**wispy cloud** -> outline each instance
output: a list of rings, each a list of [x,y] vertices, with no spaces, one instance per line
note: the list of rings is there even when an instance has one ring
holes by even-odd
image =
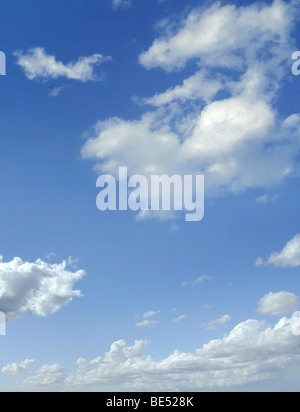
[[[266,193],[266,194],[260,196],[255,199],[257,203],[264,204],[270,203],[272,202],[276,202],[278,200],[279,196],[280,195],[276,194],[271,195]]]
[[[38,47],[32,48],[25,52],[19,51],[14,52],[14,54],[17,58],[17,64],[22,67],[26,75],[30,80],[39,79],[55,79],[62,77],[83,82],[99,80],[94,68],[100,65],[104,62],[110,61],[112,60],[110,56],[104,56],[101,54],[96,54],[86,57],[80,57],[76,62],[72,62],[65,64],[59,61],[57,61],[55,56],[47,54],[44,49],[45,48]]]
[[[48,96],[53,97],[58,97],[62,91],[70,87],[66,84],[63,85],[57,86],[55,86],[53,87],[48,94]]]
[[[172,320],[175,322],[176,323],[187,318],[187,315],[183,314],[179,316]]]
[[[112,0],[112,3],[113,9],[117,10],[121,8],[127,8],[131,7],[132,3],[132,1],[130,0]]]
[[[208,330],[216,330],[218,325],[225,325],[231,320],[231,316],[227,314],[215,320],[210,321],[208,324],[203,324],[204,328]]]
[[[138,322],[135,324],[135,327],[148,327],[154,325],[158,323],[159,322],[155,320],[151,320],[145,319],[145,320]]]
[[[210,281],[212,278],[212,277],[205,275],[203,275],[197,278],[193,281],[183,281],[182,284],[183,287],[190,285],[195,285],[200,284],[206,281]]]

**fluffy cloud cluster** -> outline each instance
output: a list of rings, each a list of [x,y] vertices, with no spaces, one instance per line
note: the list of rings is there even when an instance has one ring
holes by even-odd
[[[193,353],[181,352],[177,350],[163,360],[156,360],[145,354],[145,348],[149,345],[148,341],[140,340],[135,342],[133,346],[128,346],[124,340],[117,341],[112,344],[109,352],[92,360],[81,358],[77,360],[77,372],[67,374],[64,368],[56,364],[51,366],[47,365],[40,368],[34,376],[27,378],[24,384],[29,390],[35,388],[45,390],[58,388],[66,390],[94,390],[111,391],[115,390],[128,391],[189,391],[193,390],[222,389],[261,381],[278,376],[281,371],[285,371],[300,364],[300,339],[292,332],[295,325],[299,323],[299,317],[283,318],[273,327],[268,326],[263,322],[251,319],[239,324],[224,338],[211,341]]]
[[[86,274],[82,269],[74,272],[67,270],[67,264],[64,260],[61,264],[52,264],[45,262],[40,259],[32,263],[23,261],[17,257],[8,262],[3,262],[2,257],[0,259],[0,310],[6,314],[7,320],[18,318],[23,312],[29,312],[41,316],[45,316],[59,310],[63,305],[67,304],[75,297],[81,297],[81,290],[73,290],[74,284],[80,280]]]
[[[148,51],[144,52],[140,57],[141,64],[147,68],[159,67],[168,70],[183,68],[190,59],[201,59],[202,64],[215,67],[240,68],[246,65],[244,59],[256,59],[256,53],[268,41],[272,41],[272,50],[276,53],[278,47],[286,45],[289,29],[289,24],[291,16],[291,10],[282,1],[275,1],[271,6],[256,4],[245,7],[238,7],[231,5],[220,6],[220,2],[205,10],[201,9],[194,9],[182,23],[179,30],[173,29],[160,38],[156,39]]]
[[[272,253],[265,263],[262,258],[258,258],[256,262],[256,266],[268,265],[272,265],[280,267],[295,267],[300,266],[300,234],[297,234],[294,238],[287,242],[287,243],[281,251]]]
[[[64,380],[66,376],[65,369],[57,364],[52,365],[44,365],[37,371],[35,375],[26,379],[24,383],[24,387],[50,387],[56,385],[63,384]]]
[[[3,367],[2,370],[3,373],[15,374],[15,375],[27,373],[29,369],[28,367],[36,361],[32,359],[26,359],[26,360],[19,363],[15,363],[9,364]]]
[[[91,80],[97,80],[97,77],[95,73],[95,67],[100,65],[104,62],[112,59],[110,57],[106,57],[100,54],[94,54],[91,56],[85,57],[81,57],[75,62],[71,62],[67,64],[57,61],[55,56],[47,54],[43,48],[38,47],[27,50],[28,52],[18,51],[13,54],[17,57],[17,64],[22,67],[27,77],[32,80],[37,78],[46,79],[50,78],[55,79],[62,77],[69,79],[78,80],[84,82]]]
[[[270,292],[260,299],[258,306],[258,312],[263,314],[274,315],[284,315],[288,313],[296,311],[298,304],[298,300],[297,296],[289,292],[282,291],[275,293]]]
[[[181,84],[143,100],[147,104],[153,105],[155,109],[146,111],[139,120],[128,121],[117,117],[98,122],[82,149],[82,157],[96,161],[98,172],[116,175],[119,165],[127,165],[129,173],[148,175],[152,173],[183,174],[205,173],[207,195],[242,191],[248,188],[265,188],[282,182],[286,177],[295,175],[297,168],[296,158],[300,148],[300,114],[292,113],[285,118],[279,115],[274,103],[284,76],[290,72],[290,57],[294,47],[290,34],[293,24],[293,8],[291,4],[276,0],[270,4],[254,4],[244,7],[216,4],[205,10],[195,9],[177,25],[173,22],[165,26],[165,33],[154,41],[151,47],[140,56],[140,63],[147,69],[157,67],[167,71],[183,69],[188,62],[195,61],[198,67],[193,75],[183,80]]]

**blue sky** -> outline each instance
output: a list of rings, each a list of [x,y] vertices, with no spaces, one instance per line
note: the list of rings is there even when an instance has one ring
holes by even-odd
[[[293,314],[298,309],[300,252],[299,222],[300,77],[292,74],[292,52],[300,48],[298,13],[299,3],[238,1],[221,3],[183,0],[133,0],[124,4],[108,0],[26,1],[14,0],[2,7],[0,18],[0,48],[7,57],[7,76],[0,76],[1,97],[0,150],[1,223],[0,242],[0,309],[8,317],[6,337],[1,335],[0,390],[126,390],[298,390],[300,367],[300,339],[295,330],[298,320]],[[117,166],[127,166],[130,173],[148,174],[151,167],[159,173],[203,173],[206,179],[205,216],[201,222],[186,222],[182,213],[170,219],[162,215],[145,219],[133,212],[100,212],[96,207],[96,178],[103,173],[117,174]]]

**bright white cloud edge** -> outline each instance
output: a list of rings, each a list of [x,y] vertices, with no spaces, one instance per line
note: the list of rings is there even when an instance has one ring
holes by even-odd
[[[287,243],[280,252],[273,252],[270,256],[265,262],[260,256],[256,262],[256,266],[273,265],[279,267],[296,267],[300,266],[300,234],[297,234],[289,241]]]

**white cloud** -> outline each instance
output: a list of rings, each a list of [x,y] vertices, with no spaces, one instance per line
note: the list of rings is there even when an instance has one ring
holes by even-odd
[[[116,10],[120,8],[127,8],[131,6],[131,0],[113,0],[113,8]]]
[[[256,4],[243,7],[214,5],[207,10],[195,9],[170,36],[170,27],[165,27],[165,34],[160,38],[156,39],[148,51],[141,55],[141,62],[146,68],[159,67],[168,70],[182,68],[190,58],[195,58],[199,66],[194,75],[163,93],[159,93],[145,100],[157,107],[153,111],[146,111],[140,119],[128,121],[117,117],[98,122],[82,149],[82,157],[95,160],[97,172],[108,173],[117,176],[119,165],[127,165],[129,174],[192,174],[201,173],[205,175],[206,197],[240,192],[250,188],[268,188],[280,183],[289,176],[296,176],[299,170],[297,159],[300,148],[300,115],[292,113],[285,119],[278,115],[275,100],[286,72],[283,68],[293,44],[289,32],[293,25],[293,8],[288,4],[277,0],[269,5]],[[226,94],[220,100],[215,100],[215,94],[221,87]],[[232,68],[233,64],[236,71],[223,70],[224,66]],[[141,217],[150,216],[147,212]]]
[[[141,315],[142,318],[144,319],[158,315],[161,312],[159,311],[148,311]]]
[[[50,91],[48,95],[48,96],[53,97],[58,97],[60,93],[68,87],[65,83],[64,85],[58,86],[53,87]]]
[[[26,360],[19,363],[15,363],[9,364],[3,367],[2,370],[3,373],[16,374],[16,375],[20,374],[24,374],[28,372],[29,370],[29,368],[28,367],[36,361],[32,359],[26,359]]]
[[[106,57],[100,54],[96,54],[86,57],[81,57],[75,62],[71,62],[67,64],[57,61],[55,56],[47,54],[44,49],[40,47],[36,47],[28,50],[27,52],[17,51],[13,54],[17,57],[17,64],[22,67],[27,77],[31,80],[38,78],[47,79],[51,78],[56,79],[60,77],[64,77],[68,79],[78,80],[84,82],[91,80],[96,80],[98,79],[94,69],[106,61],[110,61],[112,57]]]
[[[298,304],[298,299],[296,295],[292,293],[284,291],[281,291],[276,293],[271,292],[267,294],[259,300],[258,307],[257,311],[263,314],[274,315],[284,315],[297,310]]]
[[[181,315],[177,317],[174,319],[172,320],[176,323],[187,318],[187,315],[183,314],[184,315]]]
[[[4,262],[0,256],[0,311],[4,312],[8,320],[18,318],[21,313],[28,312],[36,315],[43,316],[56,312],[64,305],[69,303],[75,297],[80,297],[82,293],[78,290],[73,290],[74,284],[80,280],[86,274],[82,269],[75,272],[66,270],[67,264],[64,260],[61,264],[53,264],[45,262],[40,259],[32,263],[23,261],[17,257],[8,262]]]
[[[272,253],[265,263],[261,257],[257,258],[256,264],[257,266],[268,265],[272,265],[280,267],[295,267],[300,266],[300,234],[297,234],[294,238],[289,241],[279,253],[275,252]]]
[[[44,365],[38,370],[34,376],[27,378],[24,382],[24,387],[40,387],[40,388],[52,386],[53,387],[62,385],[64,381],[66,376],[64,368],[57,364],[52,365]]]
[[[216,330],[218,325],[224,325],[224,326],[231,320],[231,316],[227,314],[215,320],[210,321],[208,324],[204,324],[205,328],[208,330]]]
[[[35,388],[48,390],[57,387],[61,390],[74,391],[99,391],[99,387],[104,391],[177,391],[224,390],[270,379],[280,379],[281,374],[300,366],[300,339],[293,332],[294,327],[300,322],[298,317],[292,318],[283,318],[273,327],[267,325],[261,321],[250,319],[237,325],[229,334],[220,339],[213,340],[193,352],[184,352],[176,350],[164,359],[156,360],[144,353],[144,349],[149,345],[149,341],[136,341],[133,346],[128,346],[125,340],[121,340],[113,343],[109,351],[104,355],[92,360],[80,358],[77,363],[77,371],[66,374],[63,368],[56,365],[51,371],[48,365],[40,369],[37,374],[25,381],[25,388],[31,391]]]
[[[150,98],[144,99],[144,103],[149,104],[155,106],[159,106],[167,104],[177,100],[185,102],[187,100],[195,100],[200,98],[204,100],[205,102],[209,102],[223,87],[221,81],[215,79],[211,79],[207,77],[201,72],[199,71],[189,78],[184,80],[182,85],[171,88],[165,92],[156,95]]]
[[[167,71],[184,67],[188,60],[198,58],[206,66],[240,68],[244,66],[244,58],[241,52],[245,52],[245,57],[252,59],[255,51],[268,41],[272,42],[281,47],[286,44],[286,36],[289,30],[290,15],[291,11],[287,5],[281,1],[276,1],[269,5],[254,4],[246,7],[238,7],[234,5],[221,6],[220,3],[216,3],[206,10],[201,9],[195,9],[190,13],[177,30],[168,30],[164,36],[155,40],[150,48],[140,56],[140,62],[147,68],[161,67]]]
[[[265,194],[260,196],[256,198],[256,202],[262,204],[266,204],[272,202],[274,202],[278,200],[279,195],[276,194],[272,195],[265,193]]]
[[[154,325],[158,323],[159,322],[155,320],[151,320],[145,319],[145,320],[138,322],[135,324],[135,327],[148,327]]]
[[[201,276],[197,278],[193,281],[192,282],[184,281],[182,282],[182,286],[184,286],[184,287],[188,285],[195,285],[203,283],[203,282],[211,280],[212,278],[206,275],[201,275]]]

